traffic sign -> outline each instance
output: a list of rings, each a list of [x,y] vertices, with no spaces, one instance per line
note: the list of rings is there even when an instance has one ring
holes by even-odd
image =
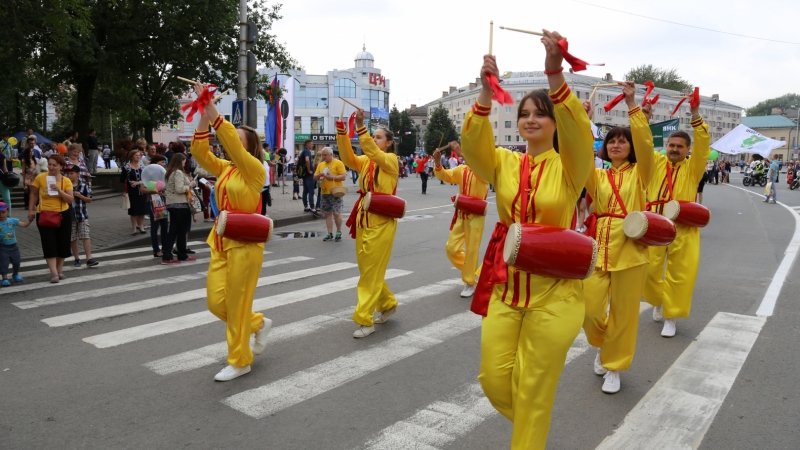
[[[232,102],[231,123],[235,126],[239,126],[243,125],[244,121],[244,100],[235,100]]]

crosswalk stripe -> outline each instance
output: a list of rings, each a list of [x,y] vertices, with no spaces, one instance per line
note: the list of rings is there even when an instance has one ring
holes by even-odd
[[[767,318],[719,312],[659,380],[627,415],[618,429],[600,443],[597,449],[644,448],[695,448],[699,445],[730,390]]]
[[[406,419],[397,422],[385,428],[360,448],[374,450],[393,449],[441,449],[451,444],[468,433],[485,420],[497,414],[484,394],[479,383],[469,383],[442,400],[433,401]],[[566,365],[588,350],[589,345],[582,330],[567,353]]]
[[[51,327],[59,327],[77,324],[105,318],[109,318],[191,301],[206,297],[206,288],[200,288],[175,294],[151,298],[139,301],[105,307],[42,319],[43,322]],[[329,265],[316,267],[275,275],[258,278],[257,287],[282,283],[306,278],[317,275],[324,274],[357,267],[355,263],[343,262]]]
[[[417,354],[443,342],[479,327],[481,322],[479,317],[468,310],[440,320],[375,345],[366,349],[350,353],[293,374],[269,384],[241,392],[223,399],[222,403],[251,417],[262,418],[278,412],[331,390],[345,383],[355,380],[372,372]]]
[[[116,256],[145,252],[152,254],[152,247],[138,247],[134,248],[131,248],[98,252],[92,252],[92,258],[98,258]],[[23,262],[24,269],[26,269],[41,266],[46,268],[46,262],[41,259],[24,261]],[[203,241],[193,241],[187,242],[187,246],[194,245],[202,245],[206,243]],[[67,266],[66,262],[64,269],[73,270],[73,266]],[[26,272],[22,272],[21,273],[26,274]]]
[[[64,303],[122,293],[122,292],[137,291],[142,289],[205,278],[207,271],[177,276],[146,279],[132,283],[109,287],[39,298],[34,300],[15,302],[11,304],[21,309],[27,309]],[[267,261],[262,264],[262,268],[266,268],[286,264],[305,261],[314,259],[310,257],[299,256],[287,258]]]
[[[217,318],[207,311],[200,312],[124,329],[84,338],[83,341],[100,348],[112,347],[148,338],[171,333],[215,322]],[[253,311],[262,311],[318,297],[323,293],[328,294],[354,288],[358,281],[359,277],[352,277],[332,282],[254,300]],[[397,269],[388,269],[384,278],[389,279],[408,275],[413,272]]]
[[[134,269],[130,268],[114,271],[106,272],[102,272],[92,269],[85,269],[83,275],[65,278],[56,284],[50,283],[48,281],[22,284],[4,288],[2,292],[7,293],[19,292],[47,288],[57,288],[64,285],[112,278],[123,277],[126,279],[137,277],[143,273],[167,270],[173,270],[177,268],[200,264],[209,262],[209,258],[200,258],[191,262],[184,262],[171,266],[166,266],[159,264],[155,264],[151,266],[138,267]],[[123,260],[118,264],[139,260],[137,257]],[[208,252],[208,250],[199,249],[197,253]],[[144,259],[154,260],[149,255]]]
[[[227,342],[220,342],[214,344],[162,358],[145,364],[147,368],[160,375],[166,375],[193,370],[219,362],[227,353]],[[315,316],[274,328],[268,336],[268,344],[270,345],[304,336],[350,319],[354,307],[348,307],[326,314]],[[462,284],[460,280],[453,279],[439,282],[398,293],[395,296],[400,305],[409,304],[427,297],[438,295],[451,290],[453,286]]]

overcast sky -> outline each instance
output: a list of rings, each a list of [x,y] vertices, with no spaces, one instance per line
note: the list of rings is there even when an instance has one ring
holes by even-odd
[[[558,31],[569,39],[571,53],[589,62],[604,62],[606,67],[590,67],[581,74],[600,76],[610,72],[618,81],[631,68],[648,63],[666,69],[675,68],[682,77],[700,88],[703,95],[719,94],[721,100],[747,109],[763,100],[794,92],[800,94],[800,3],[796,0],[673,0],[661,2],[647,2],[628,0],[554,0],[547,2],[528,0],[453,1],[415,0],[332,1],[328,0],[277,0],[283,2],[282,18],[271,30],[309,74],[325,74],[328,70],[352,68],[354,58],[364,43],[375,59],[375,64],[391,82],[390,102],[402,110],[412,104],[420,105],[435,100],[450,86],[465,86],[477,76],[489,42],[489,20],[495,20],[494,51],[501,72],[543,70],[544,51],[538,37],[497,29],[499,25],[534,30],[545,28]],[[676,23],[721,31],[725,33],[681,26]]]

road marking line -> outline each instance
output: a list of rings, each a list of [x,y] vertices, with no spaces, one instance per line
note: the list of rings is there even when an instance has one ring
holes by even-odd
[[[206,310],[200,312],[124,329],[84,338],[83,341],[100,348],[107,348],[196,327],[218,321],[216,317]],[[357,284],[359,277],[352,277],[346,279],[254,300],[253,311],[262,311],[299,302],[332,293],[354,288]],[[408,275],[413,272],[396,269],[388,269],[384,278],[389,279]]]
[[[784,283],[789,274],[800,249],[800,213],[782,202],[776,202],[789,211],[795,219],[795,228],[794,233],[784,253],[784,256],[775,273],[767,289],[756,313],[757,316],[764,317],[770,317],[773,313]],[[760,197],[764,196],[742,188],[728,185],[729,187],[741,190]]]
[[[159,375],[168,375],[174,373],[185,372],[220,362],[227,354],[227,342],[220,342],[192,350],[169,356],[145,364],[143,365]],[[349,321],[353,311],[353,307],[347,307],[322,315],[315,316],[274,328],[268,336],[268,345],[272,345],[314,333],[339,323]],[[427,297],[438,295],[452,290],[452,286],[461,285],[461,279],[450,279],[395,294],[398,304],[403,305],[412,303]]]
[[[42,319],[43,322],[51,327],[58,327],[65,326],[124,315],[205,298],[207,291],[205,287],[165,296],[155,297],[143,300],[89,310]],[[278,284],[342,270],[354,268],[357,264],[344,262],[306,269],[259,278],[256,287]]]
[[[21,309],[28,309],[99,297],[132,291],[138,291],[144,288],[149,288],[164,285],[205,278],[208,272],[206,271],[195,273],[170,277],[147,279],[137,282],[86,291],[80,291],[68,294],[57,295],[26,301],[15,302],[11,304]],[[267,261],[262,264],[262,268],[266,268],[291,263],[311,260],[314,258],[299,256],[287,258]]]
[[[719,312],[659,380],[627,415],[619,428],[603,440],[597,448],[601,450],[627,448],[672,448],[691,449],[698,448],[739,373],[767,318]]]
[[[258,388],[250,389],[223,399],[222,403],[247,415],[256,418],[262,418],[303,402],[377,370],[422,352],[459,335],[480,327],[480,318],[472,312],[466,311],[432,323],[375,345],[366,349],[350,353],[293,374]]]
[[[411,210],[406,211],[406,214],[420,211],[424,211],[434,209],[438,209],[446,207],[453,207],[453,203],[449,203],[449,204],[437,206],[422,208]],[[495,196],[491,196],[487,198],[487,201],[495,198]]]
[[[81,283],[119,277],[124,277],[124,279],[132,279],[137,277],[143,273],[156,271],[171,270],[193,265],[197,265],[208,262],[210,258],[200,258],[191,262],[184,262],[170,266],[165,266],[157,263],[151,266],[128,268],[116,271],[106,272],[101,272],[94,269],[84,269],[84,275],[66,278],[57,283],[49,283],[48,281],[31,283],[25,283],[6,288],[3,288],[3,293],[9,293],[27,291],[38,289],[51,288],[58,288],[67,284]],[[151,256],[140,258],[130,258],[114,264],[122,264],[122,262],[129,262],[141,260],[156,260]],[[209,249],[199,249],[196,253],[208,253]]]

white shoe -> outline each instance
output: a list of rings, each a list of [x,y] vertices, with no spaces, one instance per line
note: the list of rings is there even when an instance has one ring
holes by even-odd
[[[255,337],[254,343],[252,347],[252,352],[257,355],[263,353],[266,347],[266,336],[270,331],[272,327],[272,320],[264,317],[264,322],[262,328],[254,333]]]
[[[376,331],[375,330],[374,326],[367,327],[365,326],[360,326],[359,328],[354,331],[353,336],[355,338],[363,338],[368,336],[374,333]]]
[[[653,321],[658,322],[660,322],[664,320],[663,313],[663,307],[661,306],[654,306],[653,309],[652,313]]]
[[[464,287],[460,294],[460,297],[464,298],[468,298],[473,296],[474,293],[476,288],[475,285],[464,284],[466,285]]]
[[[617,393],[620,389],[620,377],[619,372],[615,371],[608,371],[604,376],[604,381],[602,387],[602,392],[609,394]]]
[[[250,365],[238,368],[230,365],[228,365],[217,373],[214,377],[215,381],[229,381],[239,377],[248,373],[251,371]]]
[[[676,333],[676,321],[673,319],[665,319],[661,334],[662,337],[674,337]]]
[[[605,375],[608,371],[608,370],[603,367],[602,364],[600,357],[600,352],[598,351],[595,358],[593,366],[594,372],[594,373],[599,376]]]
[[[387,322],[392,315],[396,312],[397,308],[396,306],[392,308],[383,312],[379,313],[378,317],[374,319],[374,323],[377,324],[383,324]]]

